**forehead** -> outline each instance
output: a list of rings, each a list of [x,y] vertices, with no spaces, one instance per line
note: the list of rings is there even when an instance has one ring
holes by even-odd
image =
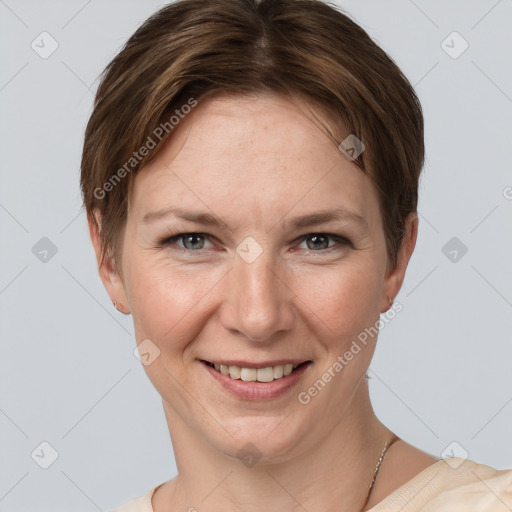
[[[261,220],[271,213],[282,216],[293,210],[297,213],[313,209],[342,207],[369,217],[373,216],[372,207],[376,199],[375,191],[368,177],[354,164],[347,160],[325,133],[323,127],[311,115],[311,108],[274,94],[248,97],[215,97],[203,101],[182,119],[155,159],[137,174],[134,185],[131,209],[140,217],[150,210],[165,208],[171,204],[190,207],[200,207],[237,213],[250,212],[253,220]]]

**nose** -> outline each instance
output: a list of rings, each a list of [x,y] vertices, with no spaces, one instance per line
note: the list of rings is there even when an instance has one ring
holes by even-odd
[[[235,258],[234,268],[229,273],[229,278],[226,283],[225,293],[220,315],[221,323],[226,329],[232,332],[241,334],[249,340],[262,343],[271,343],[275,341],[276,333],[291,330],[294,321],[293,294],[286,281],[285,270],[273,261],[271,255],[266,256],[265,251],[254,261],[249,263],[239,256]]]

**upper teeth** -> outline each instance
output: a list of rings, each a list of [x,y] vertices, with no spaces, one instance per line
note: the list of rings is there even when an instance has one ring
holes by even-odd
[[[251,368],[220,364],[214,363],[214,368],[223,374],[235,379],[240,379],[244,381],[273,382],[271,381],[281,378],[290,374],[292,370],[299,366],[298,364],[289,364],[272,366],[261,368]]]

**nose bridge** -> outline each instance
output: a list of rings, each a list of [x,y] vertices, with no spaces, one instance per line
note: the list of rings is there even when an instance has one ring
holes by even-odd
[[[283,280],[270,249],[258,249],[250,239],[246,245],[242,244],[238,247],[233,270],[231,274],[230,299],[223,323],[226,328],[233,329],[241,332],[249,339],[256,341],[264,341],[270,339],[275,332],[288,329],[292,326],[292,314]]]

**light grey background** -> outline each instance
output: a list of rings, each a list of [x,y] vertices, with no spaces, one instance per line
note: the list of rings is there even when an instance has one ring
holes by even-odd
[[[154,1],[0,1],[1,65],[0,74],[1,139],[2,143],[0,203],[1,249],[0,302],[1,313],[0,404],[0,511],[105,511],[174,476],[176,471],[161,402],[132,351],[136,347],[130,318],[115,311],[98,277],[80,199],[78,183],[83,134],[91,109],[98,75],[130,35],[161,3]],[[452,1],[401,0],[389,1],[352,0],[340,3],[396,61],[416,88],[425,111],[427,159],[421,184],[419,240],[398,299],[404,310],[382,330],[370,373],[371,395],[378,418],[405,440],[439,457],[455,441],[454,453],[499,468],[512,468],[512,346],[512,184],[511,161],[512,92],[511,51],[512,2],[508,0]],[[57,50],[45,60],[31,48],[31,43],[48,52],[52,43],[45,31],[59,44]],[[43,236],[51,240],[58,252],[45,254],[38,242]],[[52,449],[40,443],[46,441],[59,455],[47,470],[39,466],[51,461]],[[456,59],[465,42],[451,32],[457,31],[470,47]],[[453,236],[456,245],[442,249]],[[461,242],[469,249],[464,256],[460,250]]]

